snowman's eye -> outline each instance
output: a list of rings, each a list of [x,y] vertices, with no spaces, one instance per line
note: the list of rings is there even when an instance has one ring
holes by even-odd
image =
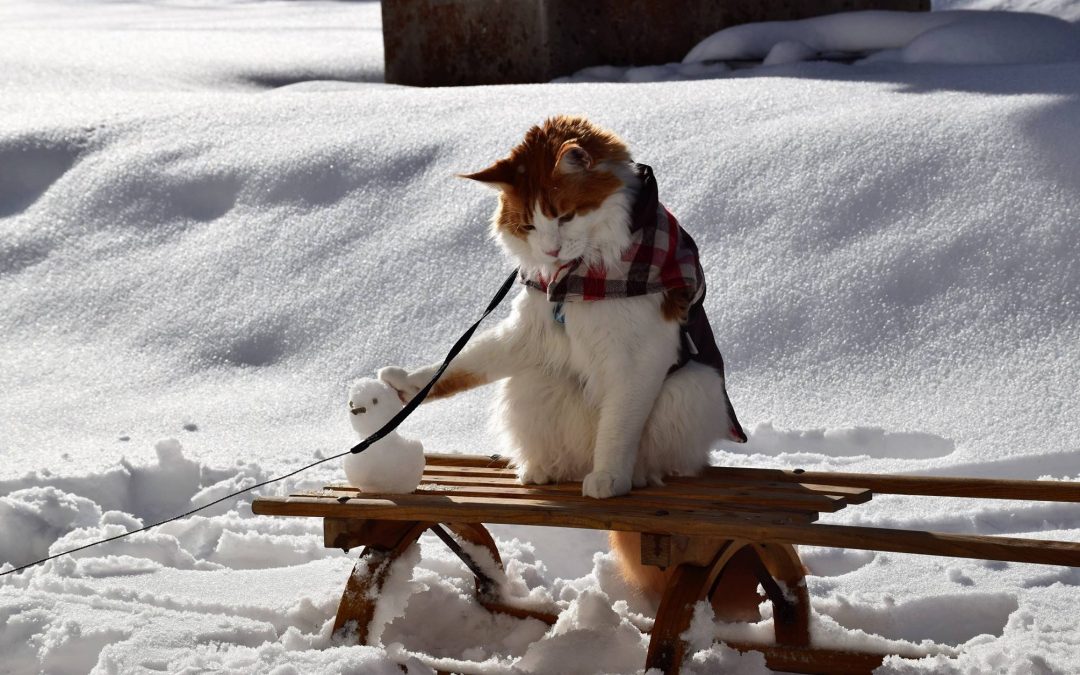
[[[376,398],[374,398],[372,402],[374,406],[378,404],[378,399]]]

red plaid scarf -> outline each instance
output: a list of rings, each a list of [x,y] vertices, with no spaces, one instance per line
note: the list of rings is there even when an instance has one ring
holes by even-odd
[[[641,192],[634,206],[631,226],[632,242],[616,264],[587,266],[580,259],[568,262],[557,269],[552,279],[522,277],[522,282],[545,293],[551,302],[589,301],[637,296],[689,288],[694,299],[704,286],[704,275],[698,260],[698,251],[693,239],[682,229],[674,216],[658,202],[656,185],[649,167],[637,164],[642,183]]]
[[[704,309],[706,286],[696,244],[675,218],[658,200],[658,189],[651,167],[639,163],[635,167],[642,184],[632,210],[631,227],[632,241],[617,264],[610,266],[585,266],[581,260],[572,261],[558,268],[552,279],[521,277],[522,283],[545,293],[550,301],[557,303],[631,297],[686,288],[691,289],[692,302],[686,323],[682,326],[680,358],[673,371],[692,360],[711,366],[724,376],[724,364]],[[725,404],[732,424],[728,436],[735,442],[746,442],[746,436],[725,393]]]

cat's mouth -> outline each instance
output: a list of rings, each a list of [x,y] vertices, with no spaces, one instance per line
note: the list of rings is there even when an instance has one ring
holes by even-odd
[[[564,251],[555,256],[546,253],[550,259],[549,264],[559,267],[569,264],[582,259],[585,254],[578,252]]]
[[[564,264],[580,260],[585,257],[586,252],[585,247],[575,242],[569,246],[564,245],[560,251],[556,259],[559,264]]]

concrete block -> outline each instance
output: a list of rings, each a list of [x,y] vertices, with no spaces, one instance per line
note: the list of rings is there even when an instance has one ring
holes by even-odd
[[[594,65],[638,66],[679,61],[698,41],[723,28],[749,22],[798,19],[844,11],[872,9],[928,11],[930,0],[431,0],[382,0],[386,82],[418,86],[444,86],[543,82]]]

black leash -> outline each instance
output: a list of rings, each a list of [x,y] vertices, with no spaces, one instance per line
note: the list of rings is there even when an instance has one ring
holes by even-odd
[[[0,573],[0,577],[13,574],[57,558],[87,549],[91,547],[110,542],[172,522],[185,518],[209,507],[256,489],[291,477],[323,463],[343,457],[349,454],[360,453],[395,430],[423,401],[451,363],[464,348],[480,325],[503,300],[518,277],[518,270],[516,269],[504,282],[480,317],[452,346],[440,367],[428,383],[414,395],[395,416],[380,429],[347,451],[321,459],[284,475],[264,481],[232,493],[186,512],[143,527],[55,554]]]

